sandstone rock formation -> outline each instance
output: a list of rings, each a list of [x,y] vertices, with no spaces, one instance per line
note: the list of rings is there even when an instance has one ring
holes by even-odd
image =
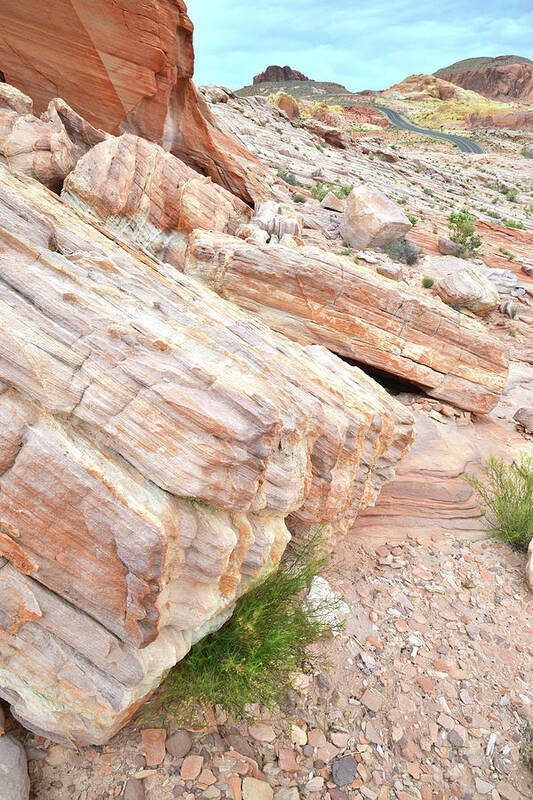
[[[478,315],[484,315],[497,308],[499,301],[498,291],[491,282],[472,266],[466,266],[456,271],[451,272],[439,278],[434,285],[434,289],[442,300],[449,305],[467,309]]]
[[[319,347],[304,348],[283,338],[175,269],[115,240],[111,233],[28,177],[15,177],[0,164],[0,695],[10,702],[13,714],[32,730],[64,743],[99,743],[112,736],[195,641],[224,622],[237,599],[253,581],[275,568],[289,538],[288,526],[296,533],[326,525],[331,534],[349,527],[358,512],[372,502],[413,440],[411,414],[372,380]],[[130,206],[133,219],[150,209],[150,195],[119,195],[128,173],[117,182],[117,210]],[[95,145],[104,151],[124,143],[124,137]],[[157,147],[144,144],[157,164]],[[101,186],[109,194],[104,168]]]
[[[448,72],[440,71],[436,74],[444,80],[498,101],[508,102],[515,100],[525,103],[533,103],[533,63],[500,63],[500,59],[495,59],[476,69],[462,70],[452,69]]]
[[[302,343],[318,343],[341,355],[400,377],[422,387],[430,395],[480,413],[486,413],[495,406],[506,382],[507,360],[503,346],[478,324],[419,291],[403,288],[348,258],[311,247],[291,248],[270,244],[260,246],[215,233],[197,231],[191,236],[184,272],[203,281],[216,292],[257,316],[271,327]]]
[[[269,65],[264,72],[260,73],[253,78],[253,85],[268,82],[303,81],[307,81],[310,79],[299,71],[293,69],[288,66],[283,67],[275,65]]]
[[[348,197],[341,224],[341,234],[353,247],[360,250],[370,247],[383,247],[404,237],[412,227],[411,223],[399,205],[377,190],[365,185],[354,188]]]
[[[132,132],[159,144],[247,201],[266,195],[264,182],[268,173],[245,148],[215,125],[204,100],[198,96],[192,81],[194,58],[191,23],[183,0],[147,0],[140,5],[132,0],[95,0],[89,4],[71,0],[55,0],[51,3],[34,3],[29,0],[5,0],[2,5],[2,32],[0,38],[0,63],[6,81],[32,97],[38,114],[44,112],[50,100],[59,96],[95,128],[111,133]]]
[[[65,182],[62,197],[95,215],[100,222],[119,236],[136,242],[160,259],[177,265],[182,262],[186,235],[197,227],[236,234],[238,227],[249,220],[251,212],[248,206],[226,190],[199,174],[159,146],[131,134],[125,134],[120,137],[111,137],[92,148],[78,163]]]

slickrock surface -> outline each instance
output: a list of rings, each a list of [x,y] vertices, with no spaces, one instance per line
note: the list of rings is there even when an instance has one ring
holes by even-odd
[[[423,387],[429,395],[455,403],[462,408],[486,413],[495,406],[506,382],[508,361],[499,343],[476,324],[419,291],[409,290],[344,257],[309,247],[293,249],[271,244],[259,246],[209,232],[198,231],[191,237],[185,272],[203,281],[211,288],[259,317],[271,327],[303,343],[319,343],[342,355],[404,378]]]
[[[290,536],[284,519],[291,514],[297,526],[331,523],[331,533],[344,528],[373,500],[413,440],[411,414],[366,376],[316,347],[308,352],[266,328],[168,264],[152,261],[91,225],[90,220],[31,179],[14,177],[0,164],[0,555],[8,558],[0,570],[0,636],[1,692],[23,724],[60,742],[101,743],[120,727],[164,674],[204,634],[222,624],[247,584],[275,568]],[[96,146],[104,149],[124,141],[117,138]]]
[[[50,3],[35,3],[30,0],[5,0],[2,4],[2,35],[0,39],[0,64],[6,80],[33,98],[37,113],[42,113],[53,98],[60,97],[93,126],[111,133],[131,132],[158,143],[246,200],[266,195],[265,180],[268,176],[253,156],[234,139],[213,125],[211,114],[192,83],[194,56],[192,37],[193,28],[183,0],[146,0],[141,5],[135,0],[95,0],[89,4],[80,0],[54,0]]]

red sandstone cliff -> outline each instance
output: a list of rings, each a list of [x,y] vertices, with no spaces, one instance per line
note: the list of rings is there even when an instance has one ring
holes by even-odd
[[[204,100],[199,97],[191,80],[194,68],[193,27],[183,0],[52,0],[46,3],[35,3],[30,0],[3,0],[0,39],[0,67],[6,80],[33,98],[37,112],[43,112],[51,98],[60,96],[90,123],[111,133],[132,132],[159,143],[194,167],[248,201],[265,193],[258,176],[265,174],[264,168],[234,139],[217,128]]]
[[[515,100],[526,103],[533,103],[533,64],[524,63],[495,66],[489,66],[478,69],[439,75],[443,79],[469,90],[472,90],[489,98],[500,101],[510,101]]]

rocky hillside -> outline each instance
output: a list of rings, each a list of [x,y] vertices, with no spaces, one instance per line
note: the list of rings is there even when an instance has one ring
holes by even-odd
[[[525,103],[533,103],[533,62],[528,59],[515,56],[503,56],[495,58],[489,58],[467,59],[437,71],[435,75],[445,80],[494,100],[506,102],[514,100]]]
[[[277,65],[269,65],[265,71],[253,77],[253,86],[263,83],[269,82],[306,81],[310,80],[304,74],[287,66],[282,67]]]

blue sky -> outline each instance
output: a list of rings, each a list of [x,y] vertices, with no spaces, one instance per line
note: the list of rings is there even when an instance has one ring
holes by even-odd
[[[188,11],[195,25],[196,84],[217,83],[236,89],[252,82],[252,77],[270,64],[289,65],[315,79],[342,83],[352,90],[385,88],[412,73],[428,73],[464,58],[485,55],[517,54],[533,59],[533,3],[529,0],[433,0],[425,3],[406,0],[275,0],[187,0]]]

